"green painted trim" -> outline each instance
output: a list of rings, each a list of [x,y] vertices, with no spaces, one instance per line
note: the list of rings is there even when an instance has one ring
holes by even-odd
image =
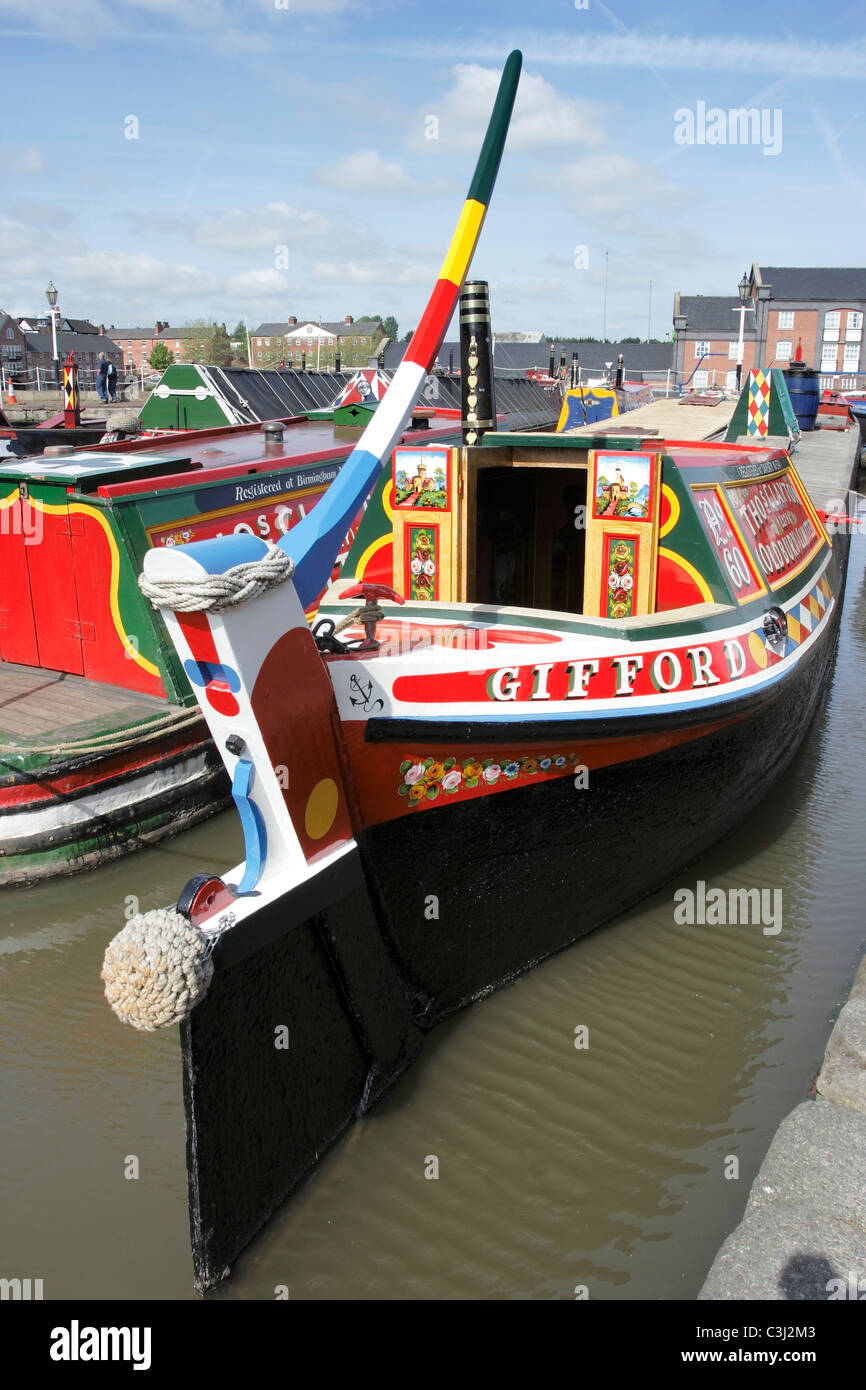
[[[484,436],[479,447],[514,447],[520,445],[542,445],[547,448],[572,449],[600,449],[615,448],[621,451],[636,450],[660,446],[663,442],[656,436],[622,436],[606,433],[591,433],[576,435],[567,435],[556,433],[516,433],[489,431]]]
[[[165,399],[152,392],[138,415],[143,428],[166,429],[208,429],[237,423],[236,418],[228,413],[223,406],[211,393],[210,383],[198,365],[177,363],[167,367],[159,385],[168,388],[171,394]],[[193,391],[202,386],[209,392],[205,400],[199,400],[193,395],[176,393]]]
[[[488,206],[499,167],[518,86],[522,62],[522,55],[519,50],[514,50],[509,56],[504,67],[492,113],[467,198]]]
[[[138,735],[148,736],[151,725],[172,713],[172,707],[167,701],[164,707],[137,712],[134,706],[115,715],[107,715],[57,728],[32,738],[10,733],[0,727],[0,741],[8,745],[17,744],[20,751],[3,754],[0,787],[14,785],[52,768],[61,769],[87,761],[94,764],[97,759],[111,756],[117,751],[114,740],[119,733],[133,739]],[[96,751],[77,753],[72,749],[67,753],[61,754],[32,751],[47,743],[54,744],[80,744],[88,748],[96,747]],[[158,737],[170,738],[176,731],[170,723],[154,731],[153,742]],[[204,742],[209,737],[203,716],[198,738]]]
[[[741,607],[731,603],[721,613],[705,614],[698,618],[688,610],[680,610],[688,616],[668,622],[660,622],[661,614],[651,615],[651,625],[613,630],[613,622],[606,626],[601,619],[591,623],[557,614],[548,619],[544,615],[513,610],[497,610],[471,603],[452,605],[435,602],[416,604],[407,603],[393,615],[402,619],[416,619],[421,622],[433,619],[457,624],[469,622],[492,627],[501,624],[511,628],[554,630],[597,638],[607,636],[634,643],[662,641],[670,638],[760,623],[768,607],[787,603],[791,595],[813,584],[832,555],[822,550],[807,568],[786,586],[768,594],[759,595]],[[345,616],[347,605],[330,603],[326,599],[318,610],[321,616]]]

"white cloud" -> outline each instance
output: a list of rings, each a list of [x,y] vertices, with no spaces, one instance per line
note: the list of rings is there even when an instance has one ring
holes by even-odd
[[[351,8],[359,9],[358,0],[289,0],[278,7],[274,0],[208,0],[205,6],[198,0],[124,0],[122,5],[113,0],[76,0],[75,5],[65,5],[56,0],[0,0],[0,16],[7,15],[25,22],[31,32],[88,46],[125,36],[132,38],[144,33],[149,38],[158,37],[153,27],[155,21],[165,21],[172,26],[196,31],[205,43],[229,51],[245,48],[263,51],[269,48],[270,24],[302,14],[309,20],[336,15]]]
[[[394,256],[381,256],[364,259],[360,258],[344,260],[317,260],[311,266],[310,279],[342,285],[365,286],[373,285],[388,288],[392,286],[425,286],[432,290],[438,268]]]
[[[437,196],[444,192],[454,192],[454,185],[444,181],[421,181],[410,176],[398,163],[385,160],[376,150],[366,149],[345,156],[331,164],[319,167],[311,176],[313,182],[349,194],[359,194],[373,197],[390,196]]]
[[[280,271],[273,269],[247,271],[242,273],[228,276],[225,282],[225,293],[229,298],[257,302],[275,298],[284,303],[289,293],[295,288]]]
[[[636,29],[623,34],[577,34],[574,30],[546,31],[541,39],[537,31],[500,34],[492,41],[488,34],[462,35],[462,46],[482,60],[502,64],[511,47],[529,50],[536,63],[573,67],[635,68],[697,72],[724,71],[743,74],[745,60],[742,34],[695,37],[684,35],[648,34]],[[851,36],[838,43],[786,40],[775,35],[772,42],[759,43],[751,56],[763,76],[805,77],[812,79],[851,79],[862,82],[866,73],[866,39]],[[452,59],[454,51],[453,41],[402,42],[398,55],[406,60]],[[387,49],[390,57],[397,50]]]
[[[591,154],[579,160],[559,165],[554,174],[547,171],[535,171],[532,181],[560,192],[566,205],[581,216],[618,214],[638,209],[640,217],[646,215],[651,208],[665,207],[670,210],[687,197],[683,191],[661,175],[656,165],[639,161],[615,152],[607,151]]]
[[[234,208],[208,221],[200,223],[193,229],[193,241],[231,251],[247,251],[319,240],[330,230],[329,219],[313,208],[302,208],[283,202],[275,202],[260,207]]]
[[[7,173],[33,175],[41,173],[45,168],[45,159],[42,149],[37,145],[32,143],[18,148],[9,144],[0,145],[0,169]]]
[[[598,147],[605,139],[601,118],[602,108],[598,103],[565,95],[539,75],[523,71],[521,78],[508,135],[509,148],[513,151],[544,151],[569,146]],[[435,153],[440,141],[449,149],[478,149],[487,126],[501,75],[500,68],[483,68],[477,64],[458,64],[453,68],[454,84],[440,99],[431,99],[419,109],[407,142],[412,148]],[[438,138],[430,138],[425,132],[430,115],[438,119]]]
[[[17,279],[17,257],[27,255],[39,255],[44,265],[47,257],[53,257],[52,263],[56,265],[59,257],[64,256],[71,250],[77,250],[80,244],[77,237],[71,240],[68,234],[55,229],[63,224],[58,220],[53,228],[44,223],[38,225],[15,218],[0,216],[0,270],[4,258],[10,258],[1,278],[7,282]]]
[[[221,288],[221,278],[194,265],[180,263],[168,264],[163,260],[145,252],[128,254],[121,252],[91,250],[67,257],[67,273],[79,286],[88,291],[94,289],[120,296],[119,303],[136,296],[152,296],[154,303],[163,300],[170,285],[173,299],[192,294],[210,294]]]

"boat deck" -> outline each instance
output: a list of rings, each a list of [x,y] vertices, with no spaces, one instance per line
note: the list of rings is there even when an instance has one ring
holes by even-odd
[[[0,745],[21,744],[22,748],[28,748],[48,735],[52,744],[64,742],[64,736],[73,733],[78,739],[91,732],[96,735],[158,716],[180,711],[180,707],[161,699],[94,682],[78,676],[17,665],[0,661]]]
[[[610,422],[599,422],[607,426],[619,428],[628,433],[655,432],[661,440],[705,440],[726,429],[734,411],[736,397],[711,406],[680,405],[678,396],[654,401],[651,405],[643,406],[627,412]],[[586,426],[578,426],[563,433],[586,433]]]

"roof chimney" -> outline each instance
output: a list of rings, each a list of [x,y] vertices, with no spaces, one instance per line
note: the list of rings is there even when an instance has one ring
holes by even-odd
[[[345,315],[345,323],[348,325],[354,322],[353,316],[349,315]]]

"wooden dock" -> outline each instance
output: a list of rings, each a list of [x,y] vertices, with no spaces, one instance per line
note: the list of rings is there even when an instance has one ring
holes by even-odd
[[[861,448],[861,438],[858,424],[855,420],[848,430],[842,431],[817,429],[803,434],[791,455],[792,461],[808,490],[816,509],[846,514],[848,508],[848,491],[855,488]]]

